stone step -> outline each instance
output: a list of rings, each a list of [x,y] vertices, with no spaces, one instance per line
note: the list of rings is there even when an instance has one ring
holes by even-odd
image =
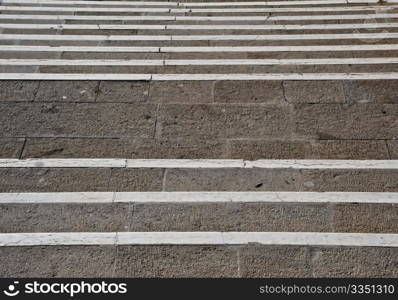
[[[195,192],[121,193],[104,192],[100,193],[50,193],[0,194],[0,211],[3,216],[0,222],[0,233],[53,232],[116,232],[133,231],[137,232],[202,231],[237,231],[270,232],[274,231],[309,232],[331,232],[396,233],[398,228],[398,193],[352,193],[342,192],[338,193],[288,192]]]
[[[134,233],[59,233],[1,234],[1,276],[8,277],[40,276],[47,277],[397,277],[397,234],[325,233],[250,233],[246,232],[236,233],[206,232]]]
[[[300,161],[260,160],[256,161],[228,160],[129,160],[117,159],[66,159],[6,160],[2,159],[0,167],[1,176],[0,187],[0,192],[66,192],[107,191],[111,190],[122,191],[320,191],[375,192],[393,192],[398,190],[396,183],[398,174],[395,160],[368,160],[334,161],[328,160]]]

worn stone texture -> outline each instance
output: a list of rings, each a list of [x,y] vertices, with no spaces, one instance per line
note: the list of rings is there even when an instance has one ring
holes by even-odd
[[[111,170],[106,168],[49,168],[0,168],[0,192],[68,192],[91,191],[109,191],[110,189],[109,183],[111,172]]]
[[[398,205],[392,204],[335,204],[333,210],[334,230],[338,232],[362,232],[367,233],[371,232],[384,233],[398,233]]]
[[[24,149],[23,158],[110,158],[160,158],[174,158],[178,159],[183,158],[191,159],[196,158],[223,158],[226,152],[225,148],[227,144],[222,140],[201,140],[189,138],[183,139],[168,139],[136,138],[132,139],[126,138],[109,138],[105,139],[91,138],[28,138]]]
[[[2,113],[0,117],[1,136],[45,136],[52,137],[61,136],[80,137],[84,136],[111,137],[125,136],[144,137],[151,137],[154,132],[156,110],[150,105],[133,105],[117,103],[50,103],[46,104],[32,103],[16,103],[8,104],[0,104],[0,109]]]
[[[375,192],[398,191],[398,172],[391,170],[307,170],[271,169],[240,169],[231,168],[227,169],[171,169],[166,172],[165,190],[170,191],[341,191],[364,192]]]
[[[249,138],[290,137],[292,133],[291,111],[289,107],[279,106],[263,106],[229,105],[194,105],[170,104],[161,107],[158,119],[160,136],[163,138],[178,137],[192,137],[212,139],[219,138]]]
[[[48,204],[0,204],[0,214],[2,217],[0,220],[0,232],[63,232],[111,232],[124,231],[128,230],[128,204],[109,204],[105,203],[97,204],[93,203],[89,204],[70,204],[66,203]]]
[[[36,101],[45,101],[54,102],[59,101],[82,102],[91,102],[95,101],[97,91],[99,82],[95,81],[63,81],[41,81],[36,97]]]
[[[282,204],[274,203],[270,204],[250,203],[235,203],[211,204],[203,203],[187,204],[189,203],[179,204],[172,203],[162,204],[157,203],[155,204],[134,204],[130,214],[131,231],[249,231],[290,231],[294,232],[299,231],[320,231],[329,232],[333,230],[328,205],[320,204]]]
[[[213,103],[213,98],[214,82],[210,81],[151,81],[150,88],[150,94],[149,98],[151,103],[189,103],[193,104],[204,103]]]
[[[387,147],[388,145],[389,152],[391,156],[390,158],[393,159],[398,159],[398,140],[390,140],[392,141],[387,141]]]
[[[111,277],[113,274],[113,269],[115,257],[115,246],[96,246],[60,246],[56,247],[52,246],[30,247],[0,247],[0,276],[13,278],[24,277],[44,277],[49,278],[58,277],[62,278],[69,277]]]
[[[144,103],[148,101],[149,89],[149,81],[101,81],[99,86],[98,95],[96,101],[99,102],[119,102],[140,103]]]
[[[345,103],[345,97],[342,82],[340,81],[284,81],[283,86],[285,94],[286,101],[290,103]]]
[[[15,80],[0,80],[0,102],[3,101],[34,101],[39,85],[39,81]]]
[[[279,104],[284,102],[282,82],[280,81],[216,81],[214,91],[214,101],[220,103],[264,103]]]
[[[235,250],[225,246],[118,246],[115,270],[115,277],[164,277],[168,278],[197,277],[208,277],[212,278],[219,277],[238,277],[237,255]]]
[[[310,253],[308,247],[292,246],[273,246],[251,245],[243,246],[238,249],[239,252],[240,272],[241,277],[252,278],[279,277],[311,277],[311,270]]]
[[[98,138],[28,138],[23,153],[23,158],[126,158],[130,157],[131,150],[129,145],[129,141],[125,139],[111,138],[102,139]]]
[[[130,169],[116,168],[111,170],[111,176],[109,182],[109,189],[113,191],[162,191],[163,185],[164,169],[154,169],[146,168]]]
[[[242,139],[240,140],[229,140],[229,151],[228,156],[231,158],[238,158],[251,160],[262,159],[389,159],[388,150],[384,141],[373,140],[327,140],[319,141],[311,140],[307,141],[291,140],[280,141],[258,140]]]
[[[0,158],[19,158],[21,154],[25,140],[20,138],[21,139],[15,138],[0,138]]]
[[[385,103],[398,104],[398,90],[397,92],[398,80],[367,80],[365,81],[343,81],[344,90],[346,95],[347,101],[351,103]]]
[[[311,137],[319,139],[395,139],[398,135],[398,106],[391,104],[366,104],[342,105],[337,104],[333,105],[310,104],[296,105],[295,114],[296,133],[300,136]]]
[[[396,278],[398,275],[398,252],[397,248],[371,247],[314,247],[312,250],[312,269],[314,277],[377,277]]]

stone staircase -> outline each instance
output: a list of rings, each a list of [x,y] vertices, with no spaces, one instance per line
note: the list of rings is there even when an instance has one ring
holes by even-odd
[[[0,0],[0,277],[398,277],[398,0],[291,0],[214,2],[47,0]]]

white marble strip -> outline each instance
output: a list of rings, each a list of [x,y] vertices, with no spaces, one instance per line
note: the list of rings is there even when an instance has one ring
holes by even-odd
[[[189,60],[105,60],[99,59],[95,60],[63,59],[0,59],[0,66],[70,66],[161,66],[165,65],[174,66],[212,66],[216,65],[229,66],[248,65],[246,66],[267,65],[327,65],[360,64],[364,65],[369,64],[398,64],[398,57],[383,57],[381,58],[336,58],[314,59],[211,59]]]
[[[42,4],[65,5],[83,5],[126,6],[132,5],[137,6],[166,6],[164,5],[173,6],[224,6],[265,6],[274,5],[278,6],[291,5],[329,5],[333,4],[364,3],[378,3],[379,0],[315,0],[289,1],[262,1],[222,2],[190,2],[144,1],[83,1],[61,0],[2,0],[3,3],[8,4]],[[385,0],[384,3],[397,3],[397,0]]]
[[[330,40],[353,39],[398,39],[398,33],[392,33],[382,32],[380,33],[362,33],[340,34],[294,34],[272,35],[225,35],[221,34],[217,35],[62,35],[16,34],[0,34],[0,40],[31,40],[50,41],[54,40],[61,41],[168,41],[172,40],[177,41],[193,41],[200,40],[223,41],[244,41],[281,40]]]
[[[199,203],[203,202],[216,203],[304,203],[371,203],[380,204],[385,203],[394,204],[398,204],[398,193],[392,193],[340,192],[248,192],[116,192],[114,202],[154,203]],[[0,193],[0,204],[4,198],[5,203],[15,203],[12,201],[18,201],[19,197],[16,199],[9,198],[8,193],[3,196]],[[20,202],[31,202],[30,198],[26,198]],[[44,198],[51,198],[46,196]]]
[[[378,3],[378,0],[333,0],[325,1],[321,0],[299,1],[258,1],[236,2],[174,2],[136,1],[65,1],[59,0],[55,1],[49,0],[2,0],[2,3],[7,4],[34,4],[57,5],[88,5],[111,6],[172,6],[195,7],[240,6],[295,6],[318,5],[328,5],[354,3]],[[398,0],[385,0],[385,3],[397,3]]]
[[[318,80],[398,80],[398,72],[381,72],[379,73],[282,73],[232,74],[127,74],[105,73],[107,74],[89,73],[0,73],[0,80],[98,80],[117,81],[124,80],[128,81],[133,80],[142,80],[147,81],[151,80],[158,81],[189,81],[228,80]]]
[[[44,203],[48,204],[67,203],[178,203],[182,204],[187,203],[356,203],[379,204],[398,204],[398,193],[384,192],[57,192],[53,193],[0,193],[0,204],[37,204]]]
[[[289,21],[312,20],[360,20],[393,19],[398,18],[398,14],[384,14],[379,13],[375,14],[365,14],[343,15],[310,15],[276,16],[260,16],[256,15],[252,16],[160,16],[156,15],[146,16],[127,16],[97,15],[37,15],[23,14],[19,15],[11,14],[0,14],[0,19],[27,20],[86,20],[109,21],[115,20],[122,21],[140,21],[144,20],[153,21]]]
[[[40,204],[41,203],[48,203],[52,204],[63,203],[112,203],[115,196],[115,192],[57,192],[53,193],[0,193],[0,204],[15,203],[15,204],[34,203]]]
[[[179,2],[159,1],[90,1],[83,1],[55,0],[57,1],[51,0],[2,0],[1,2],[5,4],[33,4],[56,5],[89,5],[112,6],[172,6],[176,7],[179,6]],[[346,3],[345,0],[331,0],[334,1],[345,1],[340,3]],[[368,0],[362,0],[365,4]],[[389,2],[396,0],[388,0]],[[370,0],[371,2],[376,0]],[[335,4],[340,4],[338,3],[332,3]]]
[[[53,193],[0,193],[0,204],[25,204],[32,203],[36,204],[45,203],[49,204],[66,203],[172,203],[178,203],[182,204],[187,203],[356,203],[379,204],[398,204],[398,193],[386,192],[57,192]]]
[[[392,169],[398,169],[398,160],[261,160],[249,161],[237,159],[111,159],[96,159],[83,158],[79,159],[26,159],[22,160],[16,159],[0,159],[0,168],[91,168],[180,168],[260,168],[273,169],[277,168],[288,169]]]
[[[0,45],[0,51],[15,51],[38,52],[127,52],[131,53],[152,52],[150,53],[156,52],[160,52],[160,47],[135,47],[107,46],[103,47],[91,46],[23,46],[15,45],[17,46],[11,45]]]
[[[362,45],[320,45],[298,46],[214,46],[172,47],[140,47],[118,46],[42,46],[8,45],[0,45],[0,51],[7,51],[12,52],[16,51],[27,52],[97,52],[108,53],[112,52],[133,53],[143,53],[147,52],[154,53],[171,53],[169,52],[178,53],[199,53],[222,52],[324,52],[347,51],[379,51],[398,50],[398,44],[366,44]]]
[[[55,12],[105,12],[110,13],[114,12],[131,13],[139,12],[162,13],[174,13],[178,14],[191,13],[258,13],[281,12],[315,12],[322,11],[335,12],[358,11],[380,11],[387,12],[385,11],[396,9],[398,5],[390,5],[388,6],[352,6],[330,7],[307,7],[273,8],[195,8],[191,9],[187,8],[153,8],[149,7],[143,8],[136,8],[124,7],[120,8],[110,7],[66,7],[28,6],[0,6],[0,11],[32,11]]]
[[[244,245],[250,243],[255,243],[265,245],[291,245],[314,246],[337,246],[360,247],[398,247],[398,234],[351,233],[329,233],[307,232],[117,232],[119,233],[111,232],[107,233],[99,232],[67,232],[65,233],[4,233],[0,234],[0,246],[41,246],[94,245],[203,245]]]
[[[81,30],[131,30],[135,29],[148,30],[310,30],[308,29],[319,30],[346,29],[370,29],[393,28],[398,28],[398,22],[396,23],[366,23],[344,24],[311,24],[289,25],[210,25],[157,25],[135,24],[128,25],[98,24],[28,24],[6,23],[0,23],[0,29],[21,29],[36,30],[43,29],[64,30],[68,29]]]
[[[0,168],[122,168],[126,167],[126,159],[28,159],[24,160],[14,159],[0,159]]]

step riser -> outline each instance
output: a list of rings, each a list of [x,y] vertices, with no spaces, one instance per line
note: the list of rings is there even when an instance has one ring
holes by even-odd
[[[225,158],[255,160],[260,159],[384,159],[398,159],[398,141],[370,140],[365,141],[357,140],[345,140],[307,141],[293,140],[281,141],[259,140],[238,140],[210,139],[203,140],[190,138],[186,139],[107,139],[93,138],[89,139],[79,138],[27,138],[1,138],[0,143],[0,157],[5,158],[105,158],[113,157],[118,158],[130,157],[136,159],[142,158],[163,159],[193,158],[200,159],[220,159]]]
[[[67,192],[90,191],[235,191],[341,191],[364,192],[397,192],[398,172],[393,170],[293,170],[247,169],[168,169],[166,175],[164,169],[128,169],[88,168],[15,168],[9,169],[3,167],[0,171],[0,192]]]
[[[229,203],[225,204],[207,203],[184,204],[168,203],[157,203],[149,204],[131,203],[99,204],[70,204],[66,203],[50,204],[40,204],[29,203],[25,204],[0,204],[0,213],[3,217],[0,222],[0,233],[29,232],[113,232],[132,231],[136,232],[155,231],[248,231],[261,232],[269,231],[308,232],[395,233],[398,229],[398,204],[344,204],[328,203],[322,204],[296,203]]]
[[[1,271],[1,277],[258,277],[394,277],[398,275],[396,265],[398,258],[396,248],[352,247],[310,247],[288,246],[253,246],[240,247],[222,246],[98,246],[30,247],[0,247]]]

